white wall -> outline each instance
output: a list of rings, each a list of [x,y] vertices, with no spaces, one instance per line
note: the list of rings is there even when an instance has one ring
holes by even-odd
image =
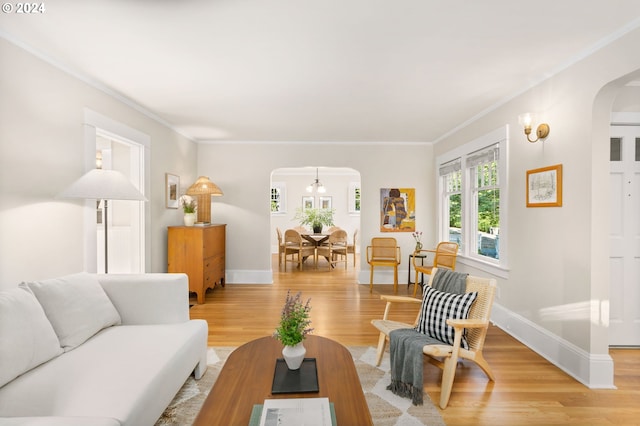
[[[424,143],[389,144],[371,143],[247,143],[200,144],[198,151],[198,169],[201,174],[207,175],[223,189],[225,196],[213,198],[212,221],[227,223],[227,283],[272,283],[271,258],[272,234],[269,198],[271,172],[278,168],[322,165],[326,167],[349,167],[360,172],[362,191],[361,223],[359,232],[362,252],[372,237],[383,235],[379,231],[379,206],[380,188],[393,187],[416,187],[416,228],[425,231],[425,244],[434,244],[434,207],[432,202],[434,195],[432,145]],[[407,257],[415,245],[410,233],[395,233],[403,254],[400,277],[406,281]],[[376,278],[377,283],[391,282],[391,275],[383,274]],[[367,269],[360,274],[360,281],[368,283],[369,273]],[[367,268],[366,259],[361,256],[361,263]]]
[[[502,326],[583,382],[596,387],[612,386],[613,371],[608,352],[607,326],[608,320],[608,223],[609,117],[614,99],[622,86],[638,74],[640,67],[640,30],[635,30],[491,112],[438,143],[435,148],[436,156],[507,123],[510,127],[509,166],[509,230],[503,237],[508,239],[509,255],[508,279],[499,279],[500,290],[494,317]],[[525,170],[559,164],[563,164],[563,206],[558,208],[527,208],[525,204]],[[522,112],[539,112],[552,129],[546,142],[528,143],[516,118]],[[462,264],[460,269],[479,274],[484,272]]]
[[[55,199],[56,195],[84,173],[83,113],[85,107],[149,135],[151,139],[151,194],[147,194],[151,211],[151,241],[146,255],[151,257],[151,271],[166,271],[166,226],[181,223],[182,214],[177,210],[165,209],[164,192],[164,173],[169,172],[183,176],[183,184],[189,184],[196,179],[196,147],[194,143],[124,103],[64,72],[5,40],[0,39],[0,210],[0,289],[14,286],[23,280],[47,278],[83,270],[83,202]]]

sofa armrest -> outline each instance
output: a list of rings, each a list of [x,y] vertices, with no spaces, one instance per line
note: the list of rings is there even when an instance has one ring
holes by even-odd
[[[41,417],[0,417],[0,424],[3,426],[119,426],[122,424],[119,421],[113,418],[99,417],[73,417],[51,416],[43,416]]]
[[[186,274],[166,273],[149,273],[145,274],[97,274],[98,280],[120,315],[124,325],[164,324],[184,322],[189,320],[189,297],[188,278]]]

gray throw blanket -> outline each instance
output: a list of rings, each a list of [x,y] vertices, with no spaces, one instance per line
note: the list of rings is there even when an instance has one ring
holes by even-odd
[[[446,293],[463,294],[466,292],[466,279],[468,274],[445,269],[437,269],[435,276],[433,277],[432,288]]]
[[[391,384],[386,388],[397,395],[404,397],[411,398],[413,405],[423,405],[423,367],[424,359],[422,350],[425,345],[438,344],[444,343],[425,334],[407,328],[395,330],[390,333],[390,352]],[[467,274],[459,273],[444,269],[438,269],[432,283],[433,288],[442,291],[460,294],[465,293]]]

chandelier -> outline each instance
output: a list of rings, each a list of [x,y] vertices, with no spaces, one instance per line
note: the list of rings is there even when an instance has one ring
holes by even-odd
[[[318,174],[318,168],[316,168],[316,177],[314,181],[306,187],[306,191],[310,193],[313,192],[321,193],[325,193],[326,189],[323,184],[319,181]]]

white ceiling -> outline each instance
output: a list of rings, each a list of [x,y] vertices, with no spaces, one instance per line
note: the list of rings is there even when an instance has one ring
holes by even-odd
[[[640,0],[314,0],[57,0],[46,2],[43,15],[0,13],[0,35],[46,58],[60,66],[132,101],[195,141],[433,141],[566,66],[625,31],[640,26]]]

